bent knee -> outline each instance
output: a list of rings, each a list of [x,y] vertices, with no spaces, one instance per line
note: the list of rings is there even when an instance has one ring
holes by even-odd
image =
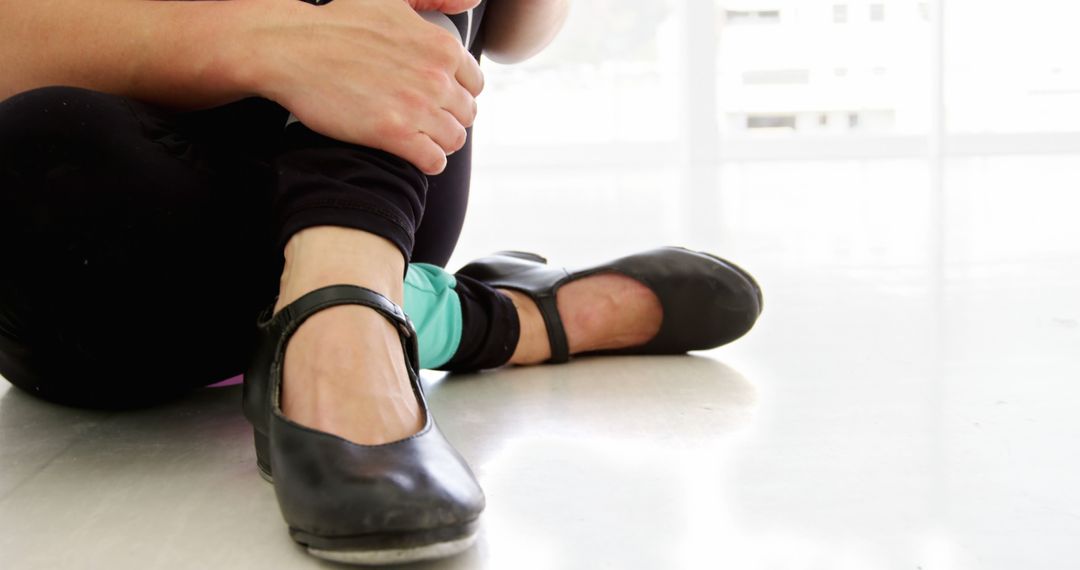
[[[0,102],[0,133],[21,132],[28,126],[42,127],[59,126],[68,127],[79,126],[77,122],[105,114],[114,115],[122,113],[131,118],[131,112],[127,109],[124,97],[79,87],[56,85],[37,88],[18,93]],[[67,132],[45,129],[50,132]]]
[[[77,87],[49,86],[22,92],[0,102],[0,225],[7,225],[10,232],[26,225],[36,226],[46,222],[55,225],[58,212],[79,218],[83,209],[94,209],[103,189],[111,187],[126,176],[129,164],[139,164],[146,156],[135,156],[145,138],[141,124],[124,97]]]
[[[0,102],[0,174],[7,177],[37,170],[54,168],[57,163],[63,163],[93,155],[113,146],[128,133],[139,133],[138,120],[131,111],[124,97],[72,86],[48,86],[21,92]]]

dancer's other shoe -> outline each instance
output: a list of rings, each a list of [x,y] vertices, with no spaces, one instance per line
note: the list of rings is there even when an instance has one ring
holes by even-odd
[[[566,362],[570,356],[570,348],[557,304],[557,292],[565,283],[608,272],[624,275],[645,285],[655,294],[662,308],[663,315],[659,331],[644,344],[617,349],[594,351],[588,354],[674,354],[714,348],[731,342],[749,332],[762,310],[763,298],[760,286],[748,272],[728,261],[711,254],[675,247],[664,247],[623,257],[609,262],[574,271],[547,265],[547,260],[538,254],[515,251],[502,251],[466,264],[458,273],[481,281],[492,287],[523,292],[536,303],[544,320],[551,351],[550,363]]]

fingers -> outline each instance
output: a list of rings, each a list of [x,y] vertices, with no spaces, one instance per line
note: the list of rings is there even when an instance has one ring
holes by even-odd
[[[443,151],[446,156],[463,148],[467,138],[467,131],[452,114],[444,110],[440,110],[431,122],[422,129]]]
[[[390,141],[386,141],[387,145],[383,150],[407,160],[427,175],[437,175],[445,169],[447,161],[446,151],[425,133],[418,131],[409,136]]]
[[[413,143],[419,148],[423,148],[425,153],[424,162],[412,161],[424,174],[433,175],[442,172],[446,165],[446,156],[462,148],[467,140],[467,128],[473,124],[477,111],[476,97],[483,89],[484,81],[478,63],[465,49],[461,48],[462,59],[455,76],[460,88],[450,89],[451,93],[444,93],[445,99],[442,106],[431,116],[419,135],[428,141],[424,141],[415,137]],[[432,145],[440,151],[437,157],[431,151]]]
[[[451,89],[451,93],[446,94],[447,99],[443,103],[442,108],[453,116],[461,126],[466,127],[472,126],[475,120],[477,113],[477,106],[476,99],[467,91],[463,88]]]
[[[420,130],[406,130],[403,134],[399,131],[397,136],[387,137],[382,140],[381,148],[410,162],[427,175],[441,174],[446,165],[446,156],[464,147],[468,134],[466,130],[451,113],[441,109],[433,113]]]
[[[461,58],[455,77],[459,84],[475,97],[479,95],[482,91],[484,86],[484,79],[479,64],[467,50],[460,48]]]
[[[408,161],[426,174],[434,175],[442,172],[446,164],[446,157],[464,146],[467,139],[467,131],[451,113],[441,109],[436,109],[427,117],[420,120],[419,127],[410,127],[408,121],[399,123],[392,129],[384,130],[388,135],[381,140],[379,147]]]
[[[479,5],[481,0],[443,0],[442,4],[441,11],[448,14],[455,14],[467,11],[475,8]]]
[[[399,13],[390,10],[373,12],[357,26],[357,37],[363,38],[364,57],[340,63],[340,72],[348,77],[329,76],[322,79],[330,95],[337,95],[343,109],[359,98],[365,106],[376,111],[360,124],[342,124],[340,116],[332,119],[323,116],[326,96],[314,97],[310,88],[299,89],[294,112],[303,121],[308,113],[313,124],[322,125],[320,133],[357,144],[377,147],[407,160],[425,174],[432,175],[442,172],[447,164],[446,156],[462,148],[467,139],[466,128],[472,125],[476,115],[476,97],[483,89],[484,79],[478,62],[461,44],[458,36],[435,24],[426,21],[401,2]],[[429,3],[439,2],[448,10],[464,10],[476,5],[478,0],[423,0]],[[330,6],[355,7],[359,14],[369,3],[335,3]],[[387,20],[376,26],[367,22],[370,18]],[[303,85],[321,85],[318,78]],[[418,5],[421,0],[407,0],[410,5]],[[392,33],[370,33],[385,28]],[[302,107],[310,108],[310,113],[299,112]]]

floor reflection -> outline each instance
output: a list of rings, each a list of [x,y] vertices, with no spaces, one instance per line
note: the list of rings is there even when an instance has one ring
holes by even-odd
[[[672,567],[673,560],[713,543],[715,537],[704,536],[724,514],[730,453],[739,440],[734,435],[752,420],[757,400],[755,388],[734,369],[709,357],[696,356],[578,359],[572,365],[511,369],[476,375],[447,377],[430,388],[432,403],[444,417],[454,418],[451,436],[472,461],[489,498],[482,537],[477,547],[480,559],[432,564],[430,568],[519,568]]]

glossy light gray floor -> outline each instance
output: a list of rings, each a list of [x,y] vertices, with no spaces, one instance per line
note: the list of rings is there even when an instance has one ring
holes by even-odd
[[[420,568],[550,569],[641,568],[1065,569],[1080,566],[1080,249],[1068,241],[1076,232],[1050,190],[1013,199],[1006,188],[983,184],[1032,167],[1078,173],[1076,157],[1040,163],[959,165],[951,172],[950,225],[938,235],[923,216],[905,217],[900,206],[927,194],[918,165],[887,164],[855,170],[887,188],[859,208],[841,196],[837,179],[812,199],[770,181],[772,169],[748,167],[733,176],[755,181],[737,185],[740,223],[730,223],[726,249],[756,273],[766,291],[766,312],[752,334],[731,346],[688,357],[582,359],[567,365],[505,370],[460,377],[426,376],[430,397],[440,424],[476,469],[490,500],[479,544],[464,555]],[[0,386],[0,568],[301,568],[333,565],[313,560],[289,541],[270,487],[256,475],[249,429],[239,413],[237,388],[207,389],[171,405],[132,413],[97,413],[54,406]],[[753,221],[769,209],[786,219],[772,228]],[[899,172],[913,173],[913,186],[887,191]],[[1060,197],[1076,188],[1075,175],[1060,177]],[[843,164],[790,166],[832,173]],[[838,203],[853,211],[828,219]],[[550,245],[569,253],[574,242]]]

